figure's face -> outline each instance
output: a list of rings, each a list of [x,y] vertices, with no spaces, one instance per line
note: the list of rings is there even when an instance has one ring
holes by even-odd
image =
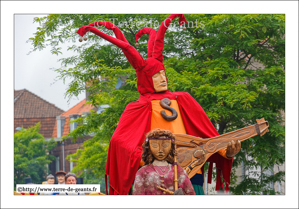
[[[155,158],[156,159],[160,161],[164,160],[168,155],[171,149],[171,140],[156,140],[152,139],[150,140],[149,141],[150,149]]]
[[[54,184],[55,180],[53,179],[48,179],[47,182],[49,184]]]
[[[59,174],[58,176],[57,174],[57,180],[59,184],[63,184],[65,181],[65,176],[63,174]]]
[[[166,91],[168,88],[168,86],[165,72],[166,71],[162,70],[158,72],[152,76],[154,87],[155,91],[158,92]]]
[[[69,176],[66,181],[66,184],[76,184],[77,181],[75,177],[71,176]]]

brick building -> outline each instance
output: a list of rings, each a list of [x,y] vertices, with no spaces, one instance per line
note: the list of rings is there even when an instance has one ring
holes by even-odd
[[[31,92],[25,89],[20,90],[14,90],[14,133],[21,127],[26,128],[33,126],[40,121],[40,133],[47,139],[51,138],[56,120],[56,116],[62,114],[64,111],[54,105],[43,99]]]
[[[76,165],[66,159],[65,159],[68,155],[76,153],[77,149],[82,148],[83,142],[92,136],[88,136],[83,138],[78,138],[74,143],[73,139],[69,139],[62,141],[62,137],[67,135],[69,132],[77,127],[77,123],[70,123],[70,121],[88,114],[89,114],[91,109],[97,111],[97,108],[89,104],[85,104],[86,102],[86,98],[67,111],[60,114],[56,117],[55,123],[53,127],[52,137],[57,141],[57,146],[49,152],[57,158],[53,162],[49,164],[49,173],[53,174],[59,170],[63,170],[68,173]]]
[[[63,170],[67,172],[71,171],[74,165],[65,159],[69,154],[76,153],[77,149],[82,148],[83,142],[92,137],[78,138],[74,143],[72,139],[68,139],[62,142],[62,136],[64,136],[77,127],[76,123],[70,124],[70,121],[90,113],[90,109],[97,111],[98,109],[86,103],[86,99],[83,100],[69,110],[65,112],[54,105],[25,89],[14,91],[14,133],[21,127],[26,128],[33,126],[40,121],[40,133],[44,136],[46,140],[50,140],[52,137],[57,142],[57,146],[48,153],[57,157],[53,162],[48,165],[47,173],[55,174],[56,171]],[[99,112],[103,111],[105,106],[99,108]]]

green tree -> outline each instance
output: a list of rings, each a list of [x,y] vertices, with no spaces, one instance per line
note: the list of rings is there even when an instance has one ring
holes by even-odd
[[[46,178],[47,173],[46,172],[46,165],[51,162],[55,157],[46,153],[50,150],[56,146],[56,142],[54,140],[46,141],[43,136],[39,133],[40,127],[40,123],[38,123],[34,126],[30,127],[27,129],[22,128],[22,129],[14,134],[14,187],[17,184],[24,184],[24,178],[30,176],[32,180],[32,182],[41,184]]]
[[[164,61],[171,91],[179,91],[188,92],[196,99],[206,112],[212,122],[221,134],[231,131],[256,123],[255,119],[264,117],[270,124],[270,132],[262,137],[258,136],[242,142],[242,150],[234,159],[234,169],[244,161],[246,169],[260,167],[264,170],[272,169],[274,164],[281,164],[285,161],[284,144],[284,121],[281,114],[285,107],[285,38],[285,15],[263,14],[218,15],[214,14],[186,15],[187,22],[187,30],[183,31],[178,25],[176,19],[172,22],[176,27],[169,28],[165,36]],[[76,42],[79,37],[75,32],[78,28],[98,20],[106,20],[115,23],[124,34],[129,42],[133,45],[135,41],[135,35],[139,29],[151,26],[157,30],[162,21],[166,19],[169,15],[90,15],[60,15],[56,14],[34,19],[41,24],[35,35],[31,40],[35,50],[45,48],[49,43],[53,54],[59,54],[61,44],[73,41],[73,45],[68,48],[78,54],[71,57],[61,59],[62,68],[55,70],[60,74],[59,79],[71,78],[71,82],[66,92],[67,97],[77,96],[81,92],[86,90],[85,82],[91,82],[88,89],[91,93],[89,102],[96,106],[107,104],[111,105],[101,115],[94,112],[85,118],[85,124],[82,118],[76,119],[81,125],[67,136],[75,139],[93,133],[93,138],[85,142],[83,150],[78,150],[73,157],[77,161],[76,171],[87,169],[96,177],[100,179],[104,174],[108,144],[116,127],[121,114],[128,103],[137,100],[139,96],[136,86],[136,76],[135,71],[129,64],[121,50],[89,32],[87,42]],[[236,194],[259,194],[263,192],[269,193],[271,189],[267,186],[269,182],[284,181],[284,173],[280,172],[274,175],[268,176],[262,173],[257,173],[257,179],[247,175],[241,183],[232,182],[231,191]],[[147,44],[147,36],[143,36],[139,41],[138,51],[146,58]],[[127,84],[118,89],[114,89],[119,77]],[[112,32],[100,27],[103,32],[112,35]]]

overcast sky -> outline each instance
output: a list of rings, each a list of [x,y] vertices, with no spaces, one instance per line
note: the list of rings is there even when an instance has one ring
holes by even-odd
[[[58,107],[65,111],[66,111],[85,98],[85,93],[80,94],[78,98],[74,97],[68,102],[64,95],[66,91],[67,85],[70,80],[63,84],[62,80],[55,81],[58,74],[53,70],[60,67],[60,62],[57,61],[63,57],[69,57],[74,53],[66,50],[67,43],[62,49],[63,54],[57,55],[52,55],[49,46],[41,51],[36,51],[29,54],[33,47],[30,42],[26,43],[29,38],[34,36],[36,29],[39,25],[38,23],[33,23],[33,18],[37,16],[41,17],[46,15],[15,15],[15,68],[14,86],[15,90],[26,89],[30,91]]]

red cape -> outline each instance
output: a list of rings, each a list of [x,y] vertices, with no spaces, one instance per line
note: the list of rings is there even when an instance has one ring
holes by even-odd
[[[151,100],[160,100],[164,98],[174,99],[177,100],[187,134],[198,137],[207,138],[213,137],[219,135],[206,114],[202,108],[189,93],[181,92],[172,92],[168,91],[163,93],[152,93],[141,95],[138,100],[127,105],[120,119],[117,127],[111,139],[109,147],[105,174],[109,177],[109,194],[127,195],[132,185],[141,160],[142,148],[142,144],[145,138],[145,134],[150,131],[151,117]],[[216,163],[217,173],[216,190],[219,190],[221,183],[221,174],[227,186],[226,189],[228,192],[228,186],[230,182],[230,173],[232,165],[232,160],[228,160],[216,153],[207,160]],[[212,166],[210,162],[209,174],[209,183],[211,182]]]

